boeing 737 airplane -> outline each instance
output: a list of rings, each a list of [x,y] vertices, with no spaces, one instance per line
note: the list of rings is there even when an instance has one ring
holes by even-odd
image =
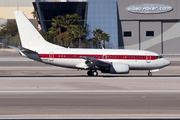
[[[102,73],[119,74],[124,74],[129,73],[130,70],[148,70],[148,76],[152,76],[152,71],[155,71],[166,66],[170,65],[171,62],[160,55],[156,53],[148,51],[142,50],[137,50],[115,49],[78,49],[64,48],[64,47],[52,44],[46,41],[21,11],[15,11],[15,16],[22,45],[22,47],[18,49],[20,54],[25,57],[44,63],[62,67],[78,69],[88,70],[87,75],[90,76],[98,76],[98,72],[96,71],[101,71]]]

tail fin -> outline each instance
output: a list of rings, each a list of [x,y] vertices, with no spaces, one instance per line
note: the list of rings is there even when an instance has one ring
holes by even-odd
[[[17,25],[18,26],[18,30],[19,32],[22,45],[23,48],[29,49],[35,51],[38,49],[48,49],[61,48],[65,48],[57,45],[55,45],[50,43],[45,40],[32,24],[27,18],[22,11],[14,11],[15,16]]]

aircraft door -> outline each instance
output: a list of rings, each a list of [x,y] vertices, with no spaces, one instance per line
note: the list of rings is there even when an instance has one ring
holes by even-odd
[[[107,55],[103,55],[103,60],[106,61],[107,59]]]
[[[151,54],[147,53],[146,56],[146,62],[149,63],[151,62]]]
[[[54,52],[49,52],[49,61],[54,61]]]

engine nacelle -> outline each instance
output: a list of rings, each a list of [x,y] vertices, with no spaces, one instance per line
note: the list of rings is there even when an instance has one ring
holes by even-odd
[[[124,74],[129,73],[129,66],[130,65],[121,63],[115,62],[114,61],[110,67],[110,73],[113,74]]]

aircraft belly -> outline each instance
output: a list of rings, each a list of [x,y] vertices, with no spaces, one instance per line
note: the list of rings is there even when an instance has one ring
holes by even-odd
[[[57,66],[65,67],[72,68],[76,68],[76,65],[80,63],[80,62],[84,62],[84,60],[82,59],[55,59],[51,60],[47,59],[42,59],[42,61],[48,64],[54,65]]]
[[[147,70],[156,69],[160,66],[158,65],[156,60],[153,60],[149,63],[148,64],[146,60],[122,60],[116,61],[118,60],[114,61],[113,60],[108,62],[118,62],[122,63],[127,64],[129,65],[131,70]]]
[[[132,62],[130,65],[130,69],[133,70],[148,70],[157,69],[159,67],[156,63],[155,61],[150,61],[152,62],[148,63],[146,61],[142,61],[138,60],[140,61]]]

